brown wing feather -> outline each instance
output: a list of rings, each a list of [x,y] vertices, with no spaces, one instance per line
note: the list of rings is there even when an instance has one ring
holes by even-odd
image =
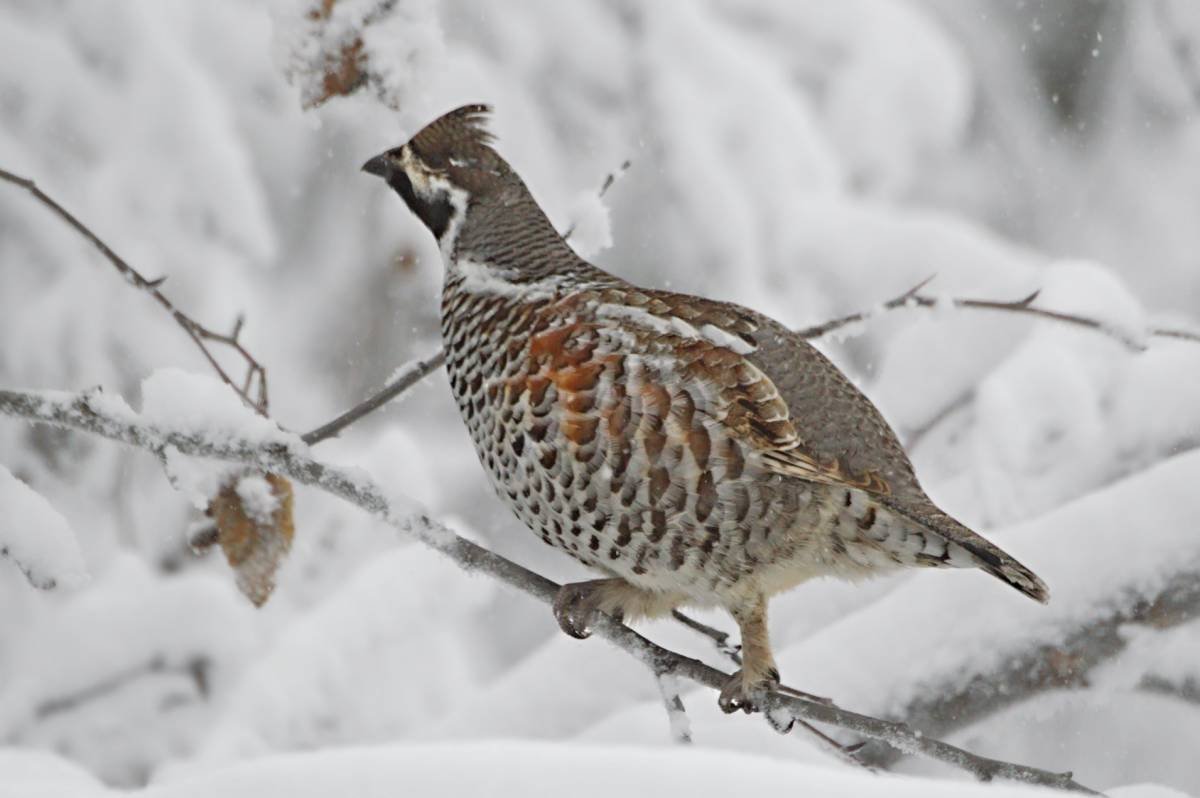
[[[740,306],[678,294],[657,291],[653,295],[694,326],[712,325],[741,340],[754,349],[743,356],[747,364],[764,375],[787,408],[791,437],[778,440],[765,457],[782,472],[818,481],[851,486],[882,495],[923,495],[910,462],[897,437],[874,405],[823,355],[803,339],[769,317]]]

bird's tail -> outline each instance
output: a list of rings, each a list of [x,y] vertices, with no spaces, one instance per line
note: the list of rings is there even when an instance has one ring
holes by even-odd
[[[1028,596],[1042,603],[1049,603],[1049,590],[1046,584],[1031,570],[1005,552],[976,534],[975,539],[982,542],[983,546],[974,546],[964,543],[959,543],[976,559],[978,567]]]
[[[1032,571],[1010,555],[966,526],[934,506],[930,501],[926,507],[891,507],[926,529],[933,532],[944,539],[947,544],[945,556],[940,564],[956,567],[977,567],[1033,599],[1046,604],[1049,600],[1049,590],[1046,584]]]

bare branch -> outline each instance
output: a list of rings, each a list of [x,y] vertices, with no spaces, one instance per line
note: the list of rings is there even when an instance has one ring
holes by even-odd
[[[217,333],[200,324],[177,308],[159,289],[166,278],[162,276],[149,280],[115,252],[89,228],[57,202],[45,193],[31,180],[0,169],[0,179],[24,189],[56,214],[92,244],[117,270],[130,284],[150,295],[169,313],[196,345],[222,381],[235,391],[247,405],[262,415],[267,416],[268,405],[266,369],[241,343],[239,339],[242,323],[240,316],[231,334]],[[237,385],[217,360],[206,342],[220,344],[234,350],[243,360],[248,370],[242,386]],[[252,398],[252,386],[257,385],[257,398]]]
[[[422,360],[414,360],[399,369],[392,380],[381,390],[329,422],[301,436],[301,440],[308,445],[313,445],[321,441],[339,434],[343,429],[392,400],[422,380],[445,363],[445,351],[440,349],[432,355]]]
[[[0,390],[0,413],[23,418],[29,421],[84,431],[154,452],[173,447],[182,454],[243,463],[284,475],[347,500],[403,532],[408,533],[450,558],[466,571],[485,573],[551,606],[560,585],[452,532],[439,522],[423,514],[403,514],[392,507],[381,488],[357,470],[347,470],[315,461],[300,438],[282,431],[263,440],[249,440],[230,430],[210,437],[151,425],[127,409],[116,415],[92,402],[94,395]],[[788,729],[785,719],[826,724],[890,744],[905,753],[925,755],[966,771],[982,781],[999,778],[1095,794],[1072,779],[1071,773],[1057,773],[979,756],[919,732],[904,723],[874,718],[779,691],[767,693],[763,703],[772,725]],[[594,634],[606,639],[649,667],[656,674],[670,674],[719,691],[728,680],[729,674],[658,645],[611,617],[600,615],[591,628]]]
[[[795,331],[803,338],[816,339],[851,324],[864,321],[882,313],[902,308],[917,307],[931,309],[948,302],[954,308],[989,310],[1027,315],[1055,321],[1095,331],[1114,339],[1133,351],[1144,351],[1147,347],[1142,341],[1128,333],[1094,318],[1036,307],[1032,304],[1040,293],[1036,291],[1016,301],[1003,301],[953,297],[939,298],[918,293],[933,278],[928,278],[915,286],[872,310],[858,312]],[[1152,327],[1146,330],[1147,336],[1200,342],[1200,333],[1182,329]]]

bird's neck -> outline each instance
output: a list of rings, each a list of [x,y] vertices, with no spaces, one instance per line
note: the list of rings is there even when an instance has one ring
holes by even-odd
[[[456,224],[453,220],[439,240],[446,267],[452,270],[462,263],[485,265],[497,280],[521,283],[540,280],[554,275],[572,272],[586,266],[554,227],[545,213],[519,178],[512,174],[511,182],[502,189],[469,197]]]

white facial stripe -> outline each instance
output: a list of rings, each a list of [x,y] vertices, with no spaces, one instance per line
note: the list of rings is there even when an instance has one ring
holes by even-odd
[[[431,178],[430,183],[434,190],[444,192],[448,198],[454,211],[447,228],[439,242],[440,248],[444,261],[448,263],[452,258],[458,236],[466,216],[468,205],[468,195],[466,191],[454,186],[444,179],[438,178]]]
[[[413,156],[411,150],[406,147],[402,152],[401,165],[408,176],[416,194],[426,200],[435,200],[443,197],[447,198],[454,210],[448,226],[438,242],[444,261],[449,262],[453,253],[456,241],[466,215],[468,203],[468,193],[441,176],[431,172]]]

